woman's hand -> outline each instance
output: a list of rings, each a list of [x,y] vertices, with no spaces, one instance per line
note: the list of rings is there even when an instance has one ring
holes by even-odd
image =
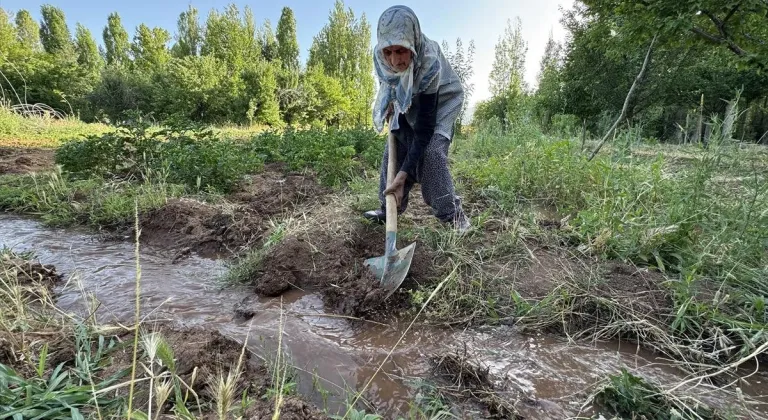
[[[398,210],[400,209],[403,196],[404,196],[404,190],[405,182],[407,179],[407,172],[399,171],[396,176],[392,183],[384,190],[384,195],[394,194],[396,201]]]

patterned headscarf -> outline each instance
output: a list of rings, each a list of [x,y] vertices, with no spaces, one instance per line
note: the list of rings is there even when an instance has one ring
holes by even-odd
[[[384,11],[378,21],[377,34],[378,41],[374,53],[374,66],[380,82],[380,87],[373,108],[373,120],[376,130],[381,133],[388,106],[392,102],[394,113],[390,119],[390,129],[394,130],[399,128],[398,119],[399,115],[408,111],[411,105],[411,100],[413,96],[426,90],[440,73],[439,47],[437,43],[427,38],[421,31],[420,24],[414,12],[406,6],[393,6]],[[390,67],[383,53],[383,49],[394,45],[402,46],[411,50],[412,59],[408,68],[402,72],[398,72]]]

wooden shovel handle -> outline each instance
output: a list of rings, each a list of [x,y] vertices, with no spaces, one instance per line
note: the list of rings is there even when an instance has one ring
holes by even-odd
[[[397,147],[394,134],[390,131],[388,135],[388,160],[387,185],[391,185],[396,175],[397,170],[396,166],[397,158]],[[386,231],[396,233],[397,231],[397,204],[394,194],[386,194]]]

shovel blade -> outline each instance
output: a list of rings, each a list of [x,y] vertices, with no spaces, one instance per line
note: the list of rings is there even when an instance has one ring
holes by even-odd
[[[375,276],[380,282],[381,287],[388,290],[387,298],[401,285],[409,270],[413,257],[415,249],[415,242],[402,249],[396,250],[388,256],[373,257],[365,260],[364,264],[369,267]]]

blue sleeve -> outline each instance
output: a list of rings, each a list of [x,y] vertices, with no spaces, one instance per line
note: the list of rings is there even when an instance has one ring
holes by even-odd
[[[415,137],[413,143],[409,149],[401,169],[413,180],[416,180],[416,167],[432,137],[436,126],[438,96],[437,92],[432,94],[421,94],[419,100],[419,108],[416,122],[414,128]]]

